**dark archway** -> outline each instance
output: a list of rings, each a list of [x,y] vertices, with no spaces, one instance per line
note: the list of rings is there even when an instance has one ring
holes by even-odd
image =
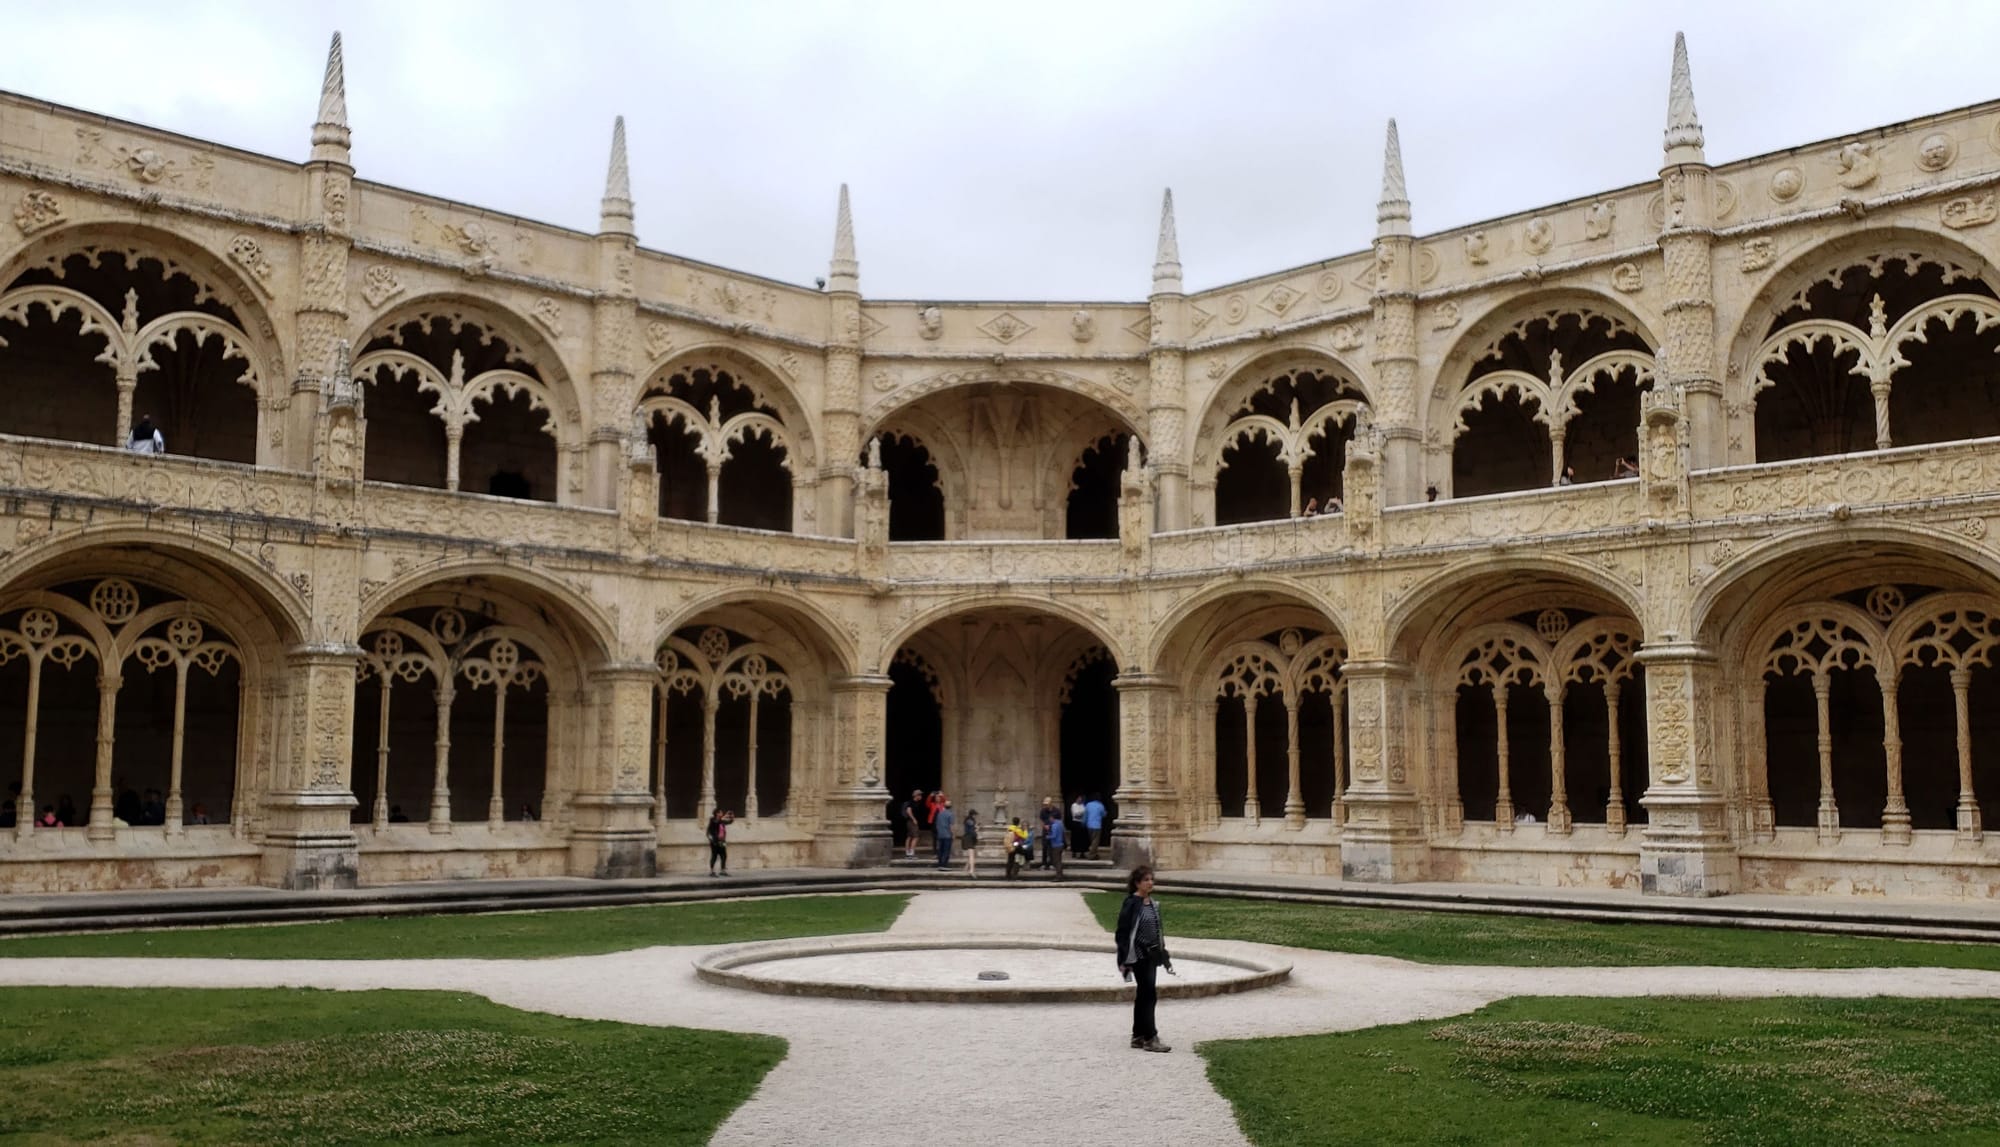
[[[1119,669],[1103,646],[1095,646],[1071,668],[1059,699],[1061,709],[1059,774],[1063,800],[1067,801],[1079,794],[1094,794],[1107,799],[1118,787],[1120,754],[1118,693],[1112,684]]]
[[[902,434],[885,434],[880,437],[881,468],[888,475],[889,515],[889,541],[920,541],[943,540],[946,535],[945,502],[938,469],[928,450],[914,437]]]
[[[886,700],[887,727],[885,741],[884,783],[892,797],[903,798],[916,788],[931,792],[942,786],[943,734],[941,706],[936,692],[935,673],[915,654],[905,649],[888,668],[892,684]]]
[[[1070,539],[1115,539],[1119,533],[1118,510],[1123,474],[1128,459],[1131,437],[1130,433],[1116,432],[1101,437],[1085,449],[1071,475],[1065,515],[1065,538]]]

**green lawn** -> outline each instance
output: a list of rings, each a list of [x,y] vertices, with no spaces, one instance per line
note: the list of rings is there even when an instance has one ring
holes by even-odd
[[[2000,945],[1958,944],[1699,926],[1596,922],[1464,913],[1449,913],[1173,895],[1162,894],[1163,920],[1169,937],[1238,939],[1305,948],[1397,957],[1424,963],[1534,966],[1703,965],[1818,968],[1930,966],[2000,970]],[[1122,893],[1088,893],[1091,909],[1106,927],[1114,926]]]
[[[507,1009],[476,997],[436,992],[227,991],[0,988],[0,1139],[38,1143],[361,1143],[420,1138],[435,1142],[703,1143],[785,1055],[785,1041],[771,1037],[573,1020]]]
[[[0,958],[38,956],[159,956],[324,959],[439,958],[533,958],[592,954],[660,945],[707,944],[885,930],[909,900],[908,893],[770,898],[739,901],[489,914],[344,919],[319,923],[127,932],[107,934],[0,938]]]
[[[1624,1147],[1868,1144],[1970,1145],[2000,1143],[2000,1001],[1774,999],[1751,1001],[1525,998],[1497,1003],[1459,1020],[1421,1022],[1346,1034],[1205,1043],[1199,1047],[1215,1087],[1232,1102],[1245,1134],[1259,1145],[1523,1145],[1618,1144]]]

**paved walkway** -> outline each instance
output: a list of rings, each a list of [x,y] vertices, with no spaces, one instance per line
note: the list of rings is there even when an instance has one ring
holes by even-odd
[[[193,959],[0,959],[0,985],[397,988],[471,991],[508,1006],[578,1017],[770,1033],[790,1040],[791,1052],[749,1102],[721,1128],[714,1143],[750,1147],[897,1142],[932,1134],[912,1126],[910,1112],[920,1107],[960,1139],[1037,1137],[1027,1121],[1062,1112],[1062,1137],[1159,1143],[1243,1144],[1226,1101],[1214,1092],[1191,1045],[1200,1040],[1344,1030],[1460,1014],[1511,995],[1632,995],[2000,997],[2000,973],[1931,969],[1803,971],[1709,968],[1543,969],[1425,966],[1383,958],[1286,949],[1295,967],[1290,983],[1261,992],[1163,1004],[1160,1027],[1176,1053],[1160,1057],[1127,1048],[1129,1008],[1123,1004],[1001,1005],[894,1004],[765,996],[704,984],[693,976],[690,961],[710,948],[680,947],[541,961],[270,961]],[[894,927],[899,932],[953,931],[973,922],[979,931],[1070,931],[1093,925],[1079,894],[1065,890],[984,889],[921,893]]]

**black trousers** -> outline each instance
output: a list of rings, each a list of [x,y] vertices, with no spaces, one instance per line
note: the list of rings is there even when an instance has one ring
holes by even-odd
[[[1156,1039],[1155,1011],[1157,996],[1156,984],[1159,966],[1147,960],[1132,966],[1136,988],[1134,1006],[1132,1035],[1134,1039]]]
[[[727,863],[727,847],[726,843],[711,840],[710,844],[711,852],[709,867],[711,871],[716,870],[719,861],[722,870],[726,871]]]

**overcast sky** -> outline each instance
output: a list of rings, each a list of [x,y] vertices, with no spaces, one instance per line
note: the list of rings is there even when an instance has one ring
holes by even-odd
[[[0,88],[294,160],[305,159],[329,33],[343,31],[354,160],[362,177],[584,230],[595,229],[612,116],[627,116],[638,229],[643,245],[803,284],[825,273],[838,183],[852,185],[864,293],[875,298],[1140,299],[1148,289],[1160,189],[1174,187],[1187,281],[1193,290],[1357,250],[1372,238],[1384,119],[1398,117],[1417,229],[1428,232],[1651,179],[1659,167],[1672,33],[1686,30],[1709,158],[1716,163],[2000,97],[2000,3],[1864,2],[1507,3],[1394,0],[1362,5],[1296,0],[1010,0],[1006,3],[540,2],[34,3],[6,0]]]

